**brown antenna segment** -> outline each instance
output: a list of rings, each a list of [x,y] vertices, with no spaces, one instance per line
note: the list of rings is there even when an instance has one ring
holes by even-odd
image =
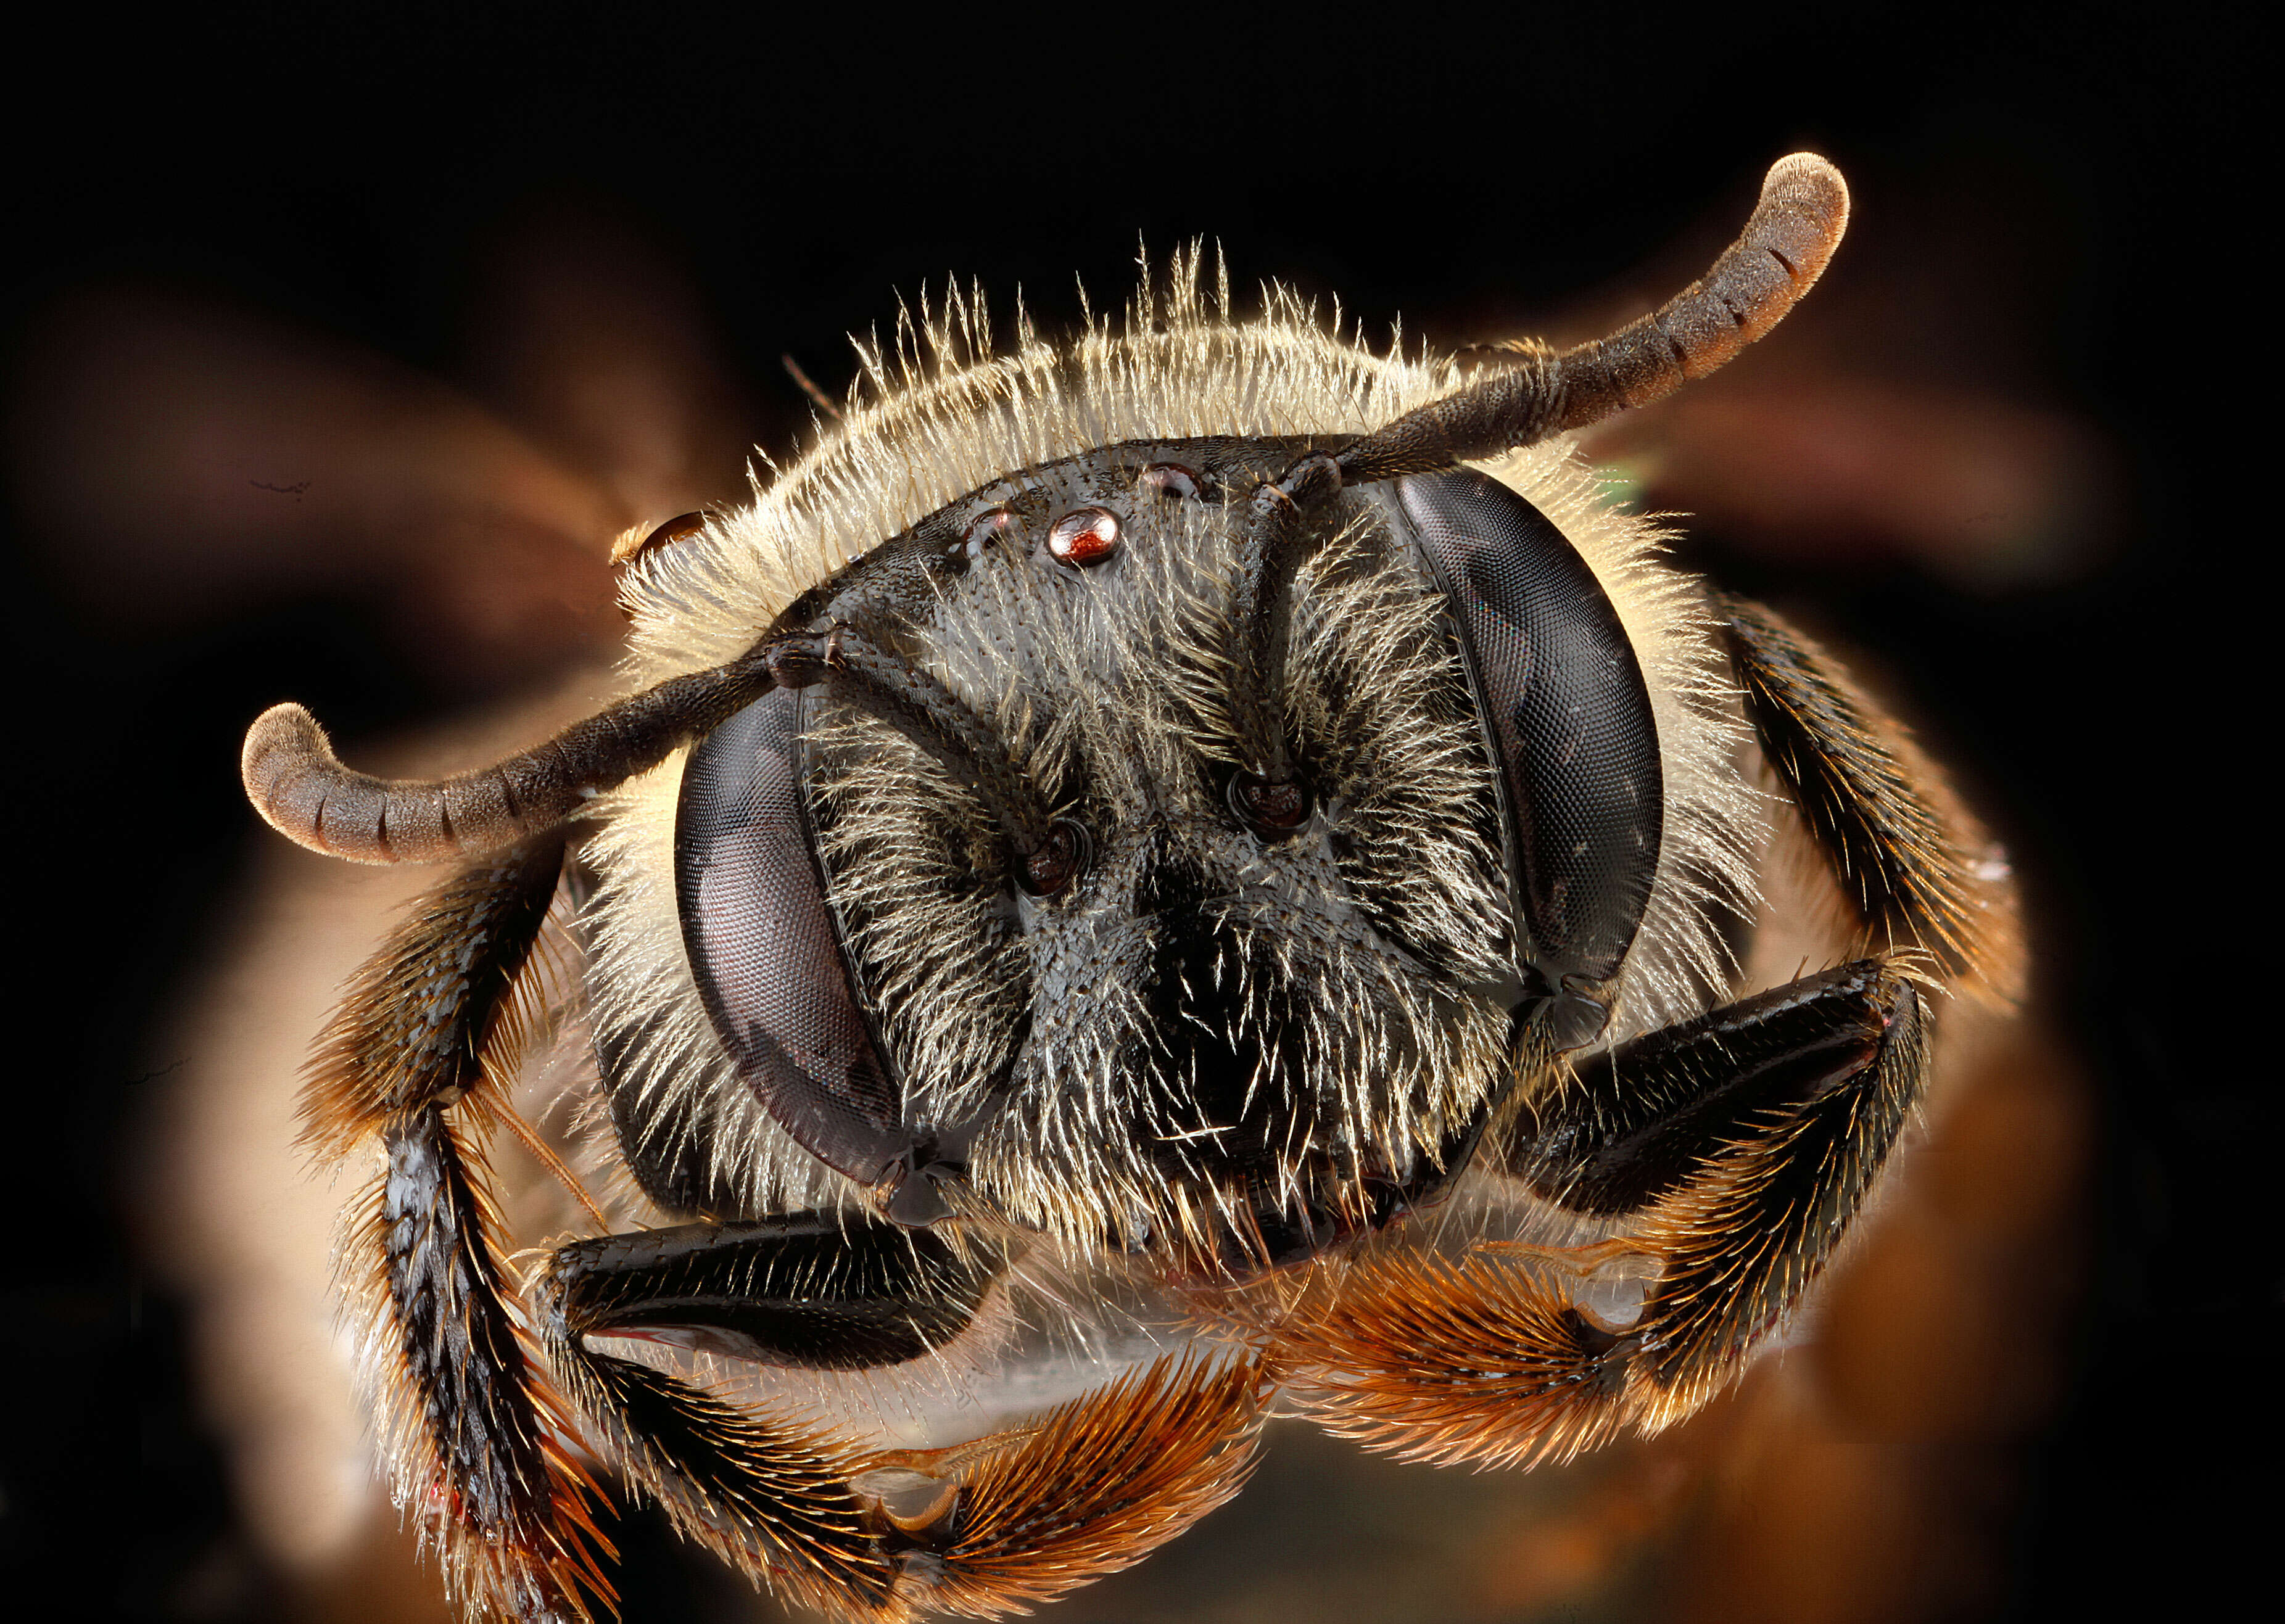
[[[1337,457],[1348,484],[1367,483],[1494,457],[1652,402],[1719,368],[1775,326],[1818,279],[1846,231],[1849,193],[1838,169],[1820,156],[1796,153],[1773,164],[1743,232],[1702,278],[1657,310],[1607,337],[1556,354],[1541,348],[1518,350],[1508,366],[1487,380],[1405,414],[1344,449]]]

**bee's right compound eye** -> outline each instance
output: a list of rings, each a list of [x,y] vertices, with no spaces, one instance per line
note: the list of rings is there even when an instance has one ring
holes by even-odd
[[[684,943],[708,1016],[742,1079],[775,1119],[810,1153],[868,1185],[911,1147],[913,1134],[901,1119],[899,1092],[863,1009],[827,896],[799,779],[803,694],[781,690],[766,695],[725,722],[693,750],[684,773],[675,836],[676,885]]]

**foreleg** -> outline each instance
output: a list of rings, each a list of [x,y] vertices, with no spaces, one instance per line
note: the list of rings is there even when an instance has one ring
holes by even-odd
[[[564,1450],[561,1405],[526,1352],[496,1239],[499,1229],[481,1139],[465,1132],[506,1111],[501,1083],[511,1073],[528,1017],[516,989],[557,885],[564,839],[551,832],[475,864],[429,894],[357,976],[321,1042],[303,1097],[304,1138],[322,1166],[367,1153],[383,1164],[365,1195],[348,1211],[339,1260],[346,1298],[363,1318],[367,1372],[397,1502],[415,1510],[425,1542],[435,1542],[449,1589],[476,1615],[589,1617],[587,1597],[610,1604],[596,1557],[610,1549],[590,1518],[591,1481]]]
[[[1256,1362],[1169,1358],[1055,1410],[1026,1428],[945,1450],[880,1452],[797,1416],[734,1406],[699,1384],[593,1345],[597,1339],[632,1337],[768,1364],[821,1369],[887,1369],[926,1357],[966,1333],[1006,1259],[992,1246],[947,1227],[907,1229],[854,1214],[707,1224],[577,1243],[557,1251],[539,1289],[549,1355],[570,1393],[630,1471],[694,1540],[790,1598],[846,1620],[900,1620],[920,1607],[988,1617],[1019,1609],[1135,1561],[1233,1494],[1245,1474],[1262,1397]],[[920,1474],[943,1489],[918,1516],[899,1517],[870,1489],[882,1471]]]
[[[1652,1432],[1691,1413],[1741,1369],[1750,1347],[1802,1298],[1855,1216],[1923,1083],[1928,1054],[1921,997],[1891,963],[1875,959],[1845,966],[1639,1039],[1589,1064],[1487,1149],[1547,1199],[1588,1215],[1635,1220],[1621,1239],[1573,1252],[1486,1245],[1458,1259],[1398,1253],[1365,1258],[1292,1320],[1277,1351],[1308,1402],[1334,1430],[1414,1457],[1505,1464],[1574,1455],[1628,1427]],[[1638,1314],[1611,1316],[1586,1307],[1582,1279],[1621,1253],[1638,1259],[1653,1279]]]
[[[1975,981],[2003,998],[2013,996],[2017,948],[2008,898],[1984,869],[1983,838],[1945,786],[1941,774],[1902,731],[1821,652],[1769,610],[1742,599],[1716,593],[1712,604],[1765,760],[1798,808],[1809,835],[1832,868],[1861,926],[1860,952],[1917,946],[1929,953],[1944,976]]]

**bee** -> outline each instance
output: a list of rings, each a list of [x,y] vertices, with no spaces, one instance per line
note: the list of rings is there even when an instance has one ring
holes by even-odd
[[[1281,294],[1245,323],[1194,249],[1119,320],[995,349],[978,297],[954,295],[865,354],[870,388],[748,508],[672,521],[624,550],[628,696],[522,755],[440,781],[381,781],[343,766],[306,710],[277,705],[248,731],[242,778],[262,816],[302,845],[356,861],[452,865],[352,981],[313,1061],[303,1114],[318,1160],[373,1165],[339,1252],[394,1486],[473,1617],[589,1618],[612,1601],[596,1471],[612,1468],[696,1542],[782,1597],[850,1620],[1017,1612],[1136,1561],[1237,1492],[1272,1411],[1426,1462],[1523,1467],[1674,1424],[1722,1390],[1795,1314],[1850,1233],[1923,1088],[1945,1006],[2013,998],[2018,955],[2004,864],[1919,749],[1833,659],[1774,614],[1673,569],[1658,528],[1613,504],[1571,436],[1722,365],[1779,320],[1822,273],[1847,223],[1846,186],[1821,158],[1779,161],[1742,234],[1699,283],[1618,333],[1563,351],[1520,341],[1444,360],[1369,351]],[[485,1148],[509,1131],[550,1158],[514,1099],[551,1026],[593,1063],[543,1069],[576,1106],[590,1232],[513,1256]]]

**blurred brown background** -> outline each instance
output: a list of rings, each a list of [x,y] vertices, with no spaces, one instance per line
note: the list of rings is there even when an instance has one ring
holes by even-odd
[[[238,734],[272,700],[308,702],[351,754],[531,704],[609,654],[618,624],[601,552],[622,525],[740,495],[748,447],[793,451],[810,417],[781,354],[837,394],[850,371],[845,341],[951,271],[1059,326],[1132,286],[1135,248],[1218,238],[1240,287],[1275,276],[1435,343],[1602,331],[1671,294],[1728,240],[1770,159],[1806,145],[1842,166],[1858,212],[1828,280],[1768,345],[1601,443],[1645,507],[1692,513],[1680,561],[1777,603],[1856,654],[1962,777],[2017,858],[2038,950],[2035,1008],[1964,1063],[1873,1233],[1802,1342],[1674,1436],[1530,1478],[1426,1473],[1283,1431],[1248,1496],[1132,1574],[1074,1598],[1070,1620],[2046,1619],[2157,1583],[2185,1605],[2226,1574],[2258,1496],[2225,1468],[2234,1414],[2275,1347],[2279,1271],[2242,1213],[2276,1126],[2266,1060],[2238,1061],[2233,1028],[2270,1010],[2238,965],[2269,816],[2246,781],[2269,734],[2231,700],[2262,527],[2222,508],[2244,486],[2234,240],[2250,186],[2250,48],[2210,19],[1887,6],[1673,22],[1517,13],[1462,22],[1164,12],[996,20],[967,12],[924,30],[753,12],[739,22],[567,5],[363,15],[223,5],[133,35],[70,19],[13,94],[4,396],[16,748],[4,807],[17,862],[12,1252],[0,1298],[0,1566],[68,1579],[90,1618],[424,1617],[385,1519],[328,1554],[281,1549],[245,1495],[243,1404],[216,1399],[208,1277],[233,1261],[172,1202],[185,1088],[214,1070],[187,988],[208,987],[292,885],[235,791]],[[630,1534],[628,1618],[742,1618],[749,1604],[640,1521]],[[227,1165],[241,1142],[208,1117],[199,1156]]]

